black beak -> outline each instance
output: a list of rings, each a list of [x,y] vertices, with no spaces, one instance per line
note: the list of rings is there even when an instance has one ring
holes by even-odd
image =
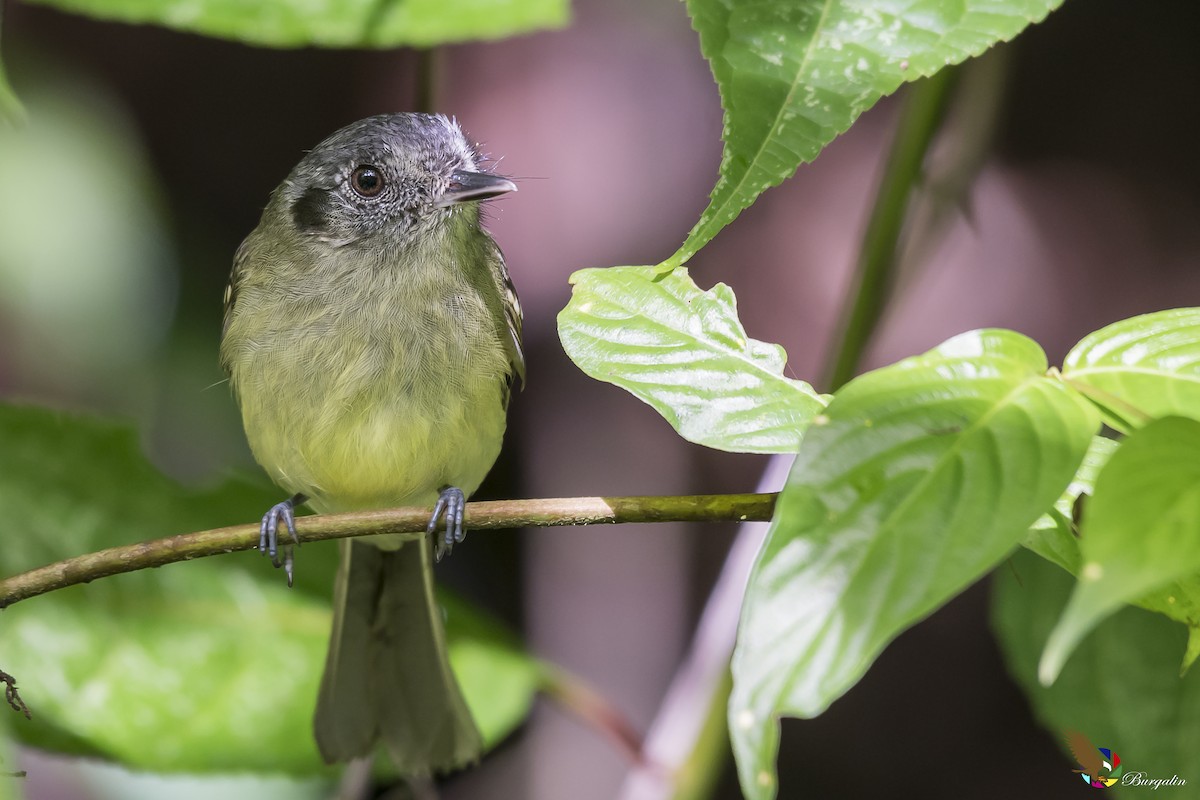
[[[505,178],[487,173],[464,171],[455,171],[446,190],[434,204],[438,207],[444,207],[464,202],[484,200],[517,190],[516,184]]]

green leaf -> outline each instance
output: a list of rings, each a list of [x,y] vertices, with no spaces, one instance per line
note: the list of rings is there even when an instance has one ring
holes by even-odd
[[[658,410],[686,440],[726,451],[761,453],[796,452],[804,429],[826,401],[804,382],[783,377],[786,355],[781,347],[749,338],[738,318],[734,293],[723,283],[701,292],[683,268],[663,275],[648,266],[581,270],[570,277],[574,287],[570,303],[558,316],[559,335],[566,353],[590,377],[620,386]]]
[[[297,589],[289,592],[281,577],[258,553],[242,553],[121,575],[27,600],[0,614],[0,665],[15,676],[34,715],[32,723],[11,726],[24,741],[51,750],[104,757],[131,767],[157,771],[326,773],[309,732],[330,629],[329,599],[337,555],[333,543],[313,543],[298,553]],[[0,405],[0,500],[9,530],[0,547],[0,574],[9,574],[113,545],[253,520],[279,498],[279,490],[235,480],[205,491],[187,489],[166,478],[144,459],[129,428],[41,409]],[[487,742],[496,743],[527,714],[542,671],[495,622],[451,597],[444,604],[452,661]]]
[[[1169,779],[1174,775],[1187,780],[1191,794],[1177,794],[1165,785],[1159,793],[1148,787],[1112,787],[1130,798],[1170,793],[1180,797],[1195,795],[1194,787],[1200,768],[1200,672],[1180,680],[1177,667],[1184,645],[1184,629],[1157,615],[1127,607],[1105,620],[1083,639],[1053,686],[1045,687],[1038,681],[1038,661],[1042,646],[1061,613],[1074,581],[1055,567],[1027,553],[1018,552],[1012,561],[1019,581],[1006,571],[997,572],[993,585],[992,621],[1009,669],[1027,695],[1038,719],[1061,745],[1066,729],[1083,731],[1095,745],[1118,751],[1127,772],[1143,772],[1147,778]],[[1062,761],[1063,780],[1080,781],[1069,772],[1078,766],[1068,756]]]
[[[1084,502],[1093,492],[1096,477],[1120,444],[1116,440],[1096,436],[1067,491],[1051,511],[1039,519],[1031,528],[1022,545],[1078,578],[1083,558],[1074,520],[1080,508],[1086,509]],[[1185,671],[1200,654],[1200,574],[1192,574],[1164,584],[1154,591],[1131,602],[1142,608],[1159,613],[1188,626],[1190,634],[1189,649],[1184,661]]]
[[[837,393],[823,416],[807,434],[783,492],[768,537],[750,577],[733,662],[734,687],[729,709],[731,732],[743,790],[748,800],[774,797],[779,714],[814,717],[857,682],[889,641],[943,604],[1003,558],[1062,493],[1074,475],[1100,422],[1093,408],[1061,382],[1045,377],[1046,360],[1036,343],[1014,332],[991,330],[964,334],[927,353],[859,377]]]
[[[1072,349],[1064,361],[1062,376],[1083,390],[1092,387],[1102,393],[1089,392],[1088,396],[1105,410],[1108,423],[1126,432],[1150,419],[1174,414],[1200,420],[1200,308],[1181,308],[1143,315],[1117,322],[1087,336]]]
[[[978,55],[998,42],[1008,40],[1061,4],[1061,0],[980,0],[885,2],[862,0],[687,0],[687,5],[720,91],[725,112],[724,149],[719,178],[704,214],[669,264],[684,263],[768,188],[790,176],[801,163],[810,162],[866,109],[901,85]]]
[[[424,46],[479,39],[495,39],[547,28],[565,26],[569,15],[569,0],[405,0],[401,2],[381,2],[377,0],[138,0],[30,0],[71,12],[130,23],[152,23],[180,30],[261,45],[280,47],[324,46],[385,48],[403,45]]]
[[[1099,436],[1095,436],[1075,476],[1052,510],[1037,520],[1028,533],[1021,545],[1073,574],[1077,574],[1080,564],[1080,557],[1078,540],[1073,529],[1076,503],[1081,502],[1080,497],[1091,496],[1096,477],[1118,446],[1117,441]]]
[[[1100,474],[1084,520],[1080,545],[1083,562],[1074,594],[1047,643],[1039,671],[1042,682],[1050,684],[1076,645],[1097,623],[1125,603],[1134,601],[1165,585],[1200,571],[1200,422],[1178,417],[1168,417],[1152,422],[1130,435],[1113,455]]]

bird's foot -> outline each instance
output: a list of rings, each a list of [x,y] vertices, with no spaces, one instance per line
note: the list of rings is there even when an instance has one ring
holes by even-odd
[[[445,531],[435,547],[435,560],[439,561],[452,552],[454,544],[463,542],[465,538],[463,522],[466,500],[463,491],[455,487],[444,487],[441,491],[427,526],[427,533],[431,535],[435,534],[439,520],[444,512],[445,520]]]
[[[289,544],[284,546],[283,559],[279,557],[279,543],[278,530],[281,519],[294,545],[298,547],[300,543],[295,527],[294,507],[305,502],[308,498],[300,493],[290,498],[274,505],[263,516],[260,527],[259,552],[269,556],[272,564],[275,568],[283,567],[286,573],[288,586],[293,586],[294,568],[293,546]]]

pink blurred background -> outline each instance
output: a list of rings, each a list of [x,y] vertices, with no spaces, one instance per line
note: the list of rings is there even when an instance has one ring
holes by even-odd
[[[684,442],[654,412],[620,390],[589,380],[566,359],[556,337],[555,316],[569,298],[568,275],[581,267],[655,263],[674,251],[705,205],[720,159],[721,111],[717,92],[681,2],[581,1],[567,30],[446,49],[439,102],[520,184],[520,193],[490,207],[490,227],[505,252],[525,309],[529,384],[514,401],[505,455],[479,497],[524,497],[751,491],[766,460],[711,452]],[[1005,48],[1009,78],[990,156],[942,241],[906,273],[869,354],[867,367],[890,363],[973,327],[1005,326],[1037,338],[1056,364],[1075,341],[1098,326],[1137,313],[1200,302],[1200,164],[1195,139],[1200,53],[1193,45],[1200,9],[1184,0],[1145,4],[1068,0],[1064,8]],[[96,380],[67,380],[16,352],[14,342],[38,337],[0,303],[0,366],[4,394],[135,415],[158,462],[185,479],[253,465],[215,362],[221,294],[235,247],[256,222],[268,194],[305,150],[337,127],[366,115],[411,107],[415,59],[410,52],[272,51],[145,27],[103,23],[8,1],[4,8],[7,59],[17,92],[35,96],[46,75],[79,87],[122,119],[144,150],[165,245],[160,285],[145,301],[161,310],[162,323],[145,331],[136,397]],[[1020,771],[1022,797],[1063,797],[1070,768],[1006,674],[987,626],[985,587],[976,587],[892,644],[861,684],[816,721],[784,723],[781,797],[876,797],[902,771],[927,798],[1009,798],[1012,785],[980,783],[981,761]],[[642,732],[650,725],[734,531],[718,526],[661,525],[476,535],[444,572],[447,581],[521,630],[532,651],[590,680]],[[767,194],[692,261],[692,274],[704,288],[721,280],[733,287],[749,335],[786,346],[792,375],[818,383],[899,104],[886,99],[793,179]],[[543,701],[525,728],[476,769],[445,782],[444,798],[587,800],[616,797],[630,764],[610,740]],[[30,798],[88,795],[65,779],[29,780]],[[716,797],[739,797],[729,762]],[[66,319],[65,337],[94,335]]]

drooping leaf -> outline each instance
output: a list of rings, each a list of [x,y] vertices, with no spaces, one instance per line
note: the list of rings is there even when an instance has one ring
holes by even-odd
[[[393,47],[403,45],[424,46],[478,39],[495,39],[540,29],[565,26],[569,13],[569,0],[405,0],[401,2],[380,2],[376,0],[162,0],[30,0],[66,11],[130,23],[150,23],[185,31],[261,45],[280,47],[322,46],[329,47]]]
[[[28,599],[0,613],[0,665],[17,677],[34,721],[11,727],[22,740],[49,750],[102,757],[130,767],[165,772],[284,772],[299,775],[326,772],[309,731],[330,628],[329,598],[337,554],[333,543],[312,543],[297,553],[297,588],[291,591],[258,553],[241,553],[122,575]],[[0,544],[0,574],[7,575],[108,546],[253,520],[280,498],[278,490],[236,479],[209,490],[190,490],[166,478],[144,459],[127,427],[36,408],[0,405],[0,500],[8,528]],[[493,743],[512,730],[528,710],[542,670],[493,621],[460,601],[444,599],[452,661],[487,742]]]
[[[1073,348],[1065,359],[1062,372],[1066,379],[1100,390],[1103,394],[1088,394],[1106,413],[1106,421],[1119,429],[1128,431],[1152,418],[1174,415],[1200,419],[1200,308],[1180,308],[1138,316],[1117,322],[1087,336]]]
[[[1031,528],[1022,545],[1078,578],[1083,558],[1081,551],[1076,516],[1082,510],[1086,515],[1087,501],[1093,491],[1097,475],[1120,444],[1114,440],[1098,436],[1094,439],[1075,477],[1052,511],[1040,518]],[[1160,613],[1187,626],[1190,634],[1189,649],[1184,661],[1184,670],[1188,668],[1200,653],[1200,573],[1181,576],[1130,602],[1142,608]]]
[[[719,178],[705,212],[679,251],[666,263],[677,264],[686,261],[763,192],[791,175],[801,163],[812,161],[829,142],[846,130],[861,113],[902,85],[979,54],[1000,41],[1007,41],[1060,5],[1062,0],[958,0],[952,3],[935,0],[687,0],[687,5],[720,91],[725,112],[724,149]]]
[[[1200,572],[1200,422],[1180,417],[1167,417],[1151,422],[1128,437],[1100,473],[1084,519],[1080,545],[1082,560],[1075,592],[1046,645],[1038,674],[1044,683],[1052,682],[1079,641],[1099,622],[1125,603],[1134,601],[1163,586]]]
[[[963,334],[930,352],[859,377],[837,393],[825,413],[808,431],[779,503],[768,538],[750,577],[733,664],[734,686],[729,709],[731,731],[743,792],[751,800],[774,797],[779,715],[816,716],[853,685],[892,638],[947,601],[1004,557],[1069,484],[1099,424],[1095,410],[1062,383],[1044,376],[1045,358],[1037,344],[1014,332],[990,330]]]
[[[574,286],[571,301],[558,317],[559,335],[566,353],[589,376],[624,388],[660,412],[686,440],[722,450],[753,453],[795,452],[805,427],[826,403],[808,384],[783,376],[786,358],[783,348],[749,338],[738,317],[735,298],[730,288],[720,283],[707,292],[699,289],[683,269],[662,275],[647,266],[581,270],[570,278]]]
[[[1152,785],[1112,787],[1124,797],[1134,798],[1170,792],[1182,797],[1194,795],[1195,778],[1200,772],[1200,672],[1180,678],[1177,665],[1184,650],[1184,629],[1155,614],[1126,607],[1098,624],[1081,642],[1053,685],[1046,688],[1038,679],[1038,662],[1044,642],[1061,614],[1074,582],[1066,573],[1029,553],[1019,552],[1013,558],[1015,577],[1007,571],[997,572],[993,586],[992,621],[1009,669],[1026,694],[1039,720],[1059,743],[1068,729],[1083,731],[1096,746],[1117,751],[1127,773],[1141,773],[1144,778],[1186,779],[1186,787],[1164,786],[1157,792]],[[1080,782],[1069,770],[1079,766],[1065,753],[1062,766],[1064,781]]]
[[[1035,522],[1023,541],[1022,545],[1073,574],[1077,573],[1080,561],[1079,546],[1074,527],[1075,506],[1081,496],[1091,496],[1096,477],[1118,445],[1113,439],[1095,436],[1075,476],[1060,499],[1055,503],[1054,508]]]

